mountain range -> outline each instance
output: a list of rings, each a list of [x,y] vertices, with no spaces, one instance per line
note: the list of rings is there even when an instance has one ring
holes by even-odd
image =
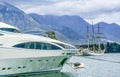
[[[3,22],[14,26],[20,29],[20,31],[25,33],[36,34],[40,35],[43,34],[48,31],[54,31],[56,34],[57,39],[66,42],[68,42],[74,44],[81,44],[85,43],[86,39],[86,29],[88,24],[89,26],[90,32],[91,34],[91,24],[90,24],[84,20],[84,19],[79,16],[74,16],[76,15],[71,16],[67,15],[62,16],[48,15],[42,15],[33,13],[29,14],[27,14],[23,11],[16,7],[8,3],[0,1],[0,22]],[[97,31],[97,27],[99,23],[100,27],[104,27],[99,29],[101,30],[100,31],[105,35],[102,35],[106,37],[106,39],[117,41],[119,41],[120,35],[119,36],[120,30],[120,25],[113,23],[109,24],[104,22],[100,22],[96,24],[94,24],[95,30],[96,33]]]
[[[81,42],[86,38],[87,26],[88,24],[89,28],[90,34],[92,34],[92,25],[94,26],[94,30],[96,35],[98,31],[97,27],[98,29],[98,24],[100,27],[101,37],[106,37],[106,39],[110,40],[119,41],[120,35],[119,36],[120,30],[120,25],[119,25],[115,23],[107,24],[109,23],[104,22],[100,22],[96,24],[90,24],[84,20],[84,19],[79,16],[70,16],[66,15],[62,16],[46,15],[41,15],[33,13],[29,14],[29,15],[40,24],[46,25],[50,25],[53,29],[54,28],[59,31],[59,29],[61,29],[60,27],[64,28],[65,27],[72,29],[75,33],[76,31],[77,37],[76,35],[72,36],[72,33],[71,36],[76,38],[76,39],[73,40],[79,40],[79,42],[81,38],[82,41]],[[63,32],[65,31],[61,31],[59,32]],[[66,33],[66,34],[70,34],[68,33],[70,32]],[[64,30],[67,31],[67,29]],[[85,40],[84,41],[85,43]]]

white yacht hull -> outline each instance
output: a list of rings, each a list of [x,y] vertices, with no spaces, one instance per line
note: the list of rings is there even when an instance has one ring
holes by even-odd
[[[58,40],[51,39],[47,37],[41,36],[31,35],[27,34],[19,33],[18,29],[9,25],[2,23],[0,23],[0,76],[10,75],[14,75],[30,73],[47,72],[56,71],[60,71],[63,66],[67,60],[69,60],[72,55],[76,54],[77,50],[74,46],[60,41]]]
[[[60,71],[63,66],[64,65],[60,65],[60,63],[63,59],[68,58],[66,59],[70,58],[66,56],[57,56],[59,57],[55,56],[57,57],[43,57],[29,58],[22,58],[8,59],[4,59],[0,60],[0,74],[1,76],[6,75],[14,75],[26,73],[39,72],[47,72],[56,71]]]
[[[56,71],[60,71],[63,66],[67,60],[69,60],[71,56],[67,55],[63,55],[61,54],[65,51],[42,51],[42,50],[38,52],[39,51],[27,51],[21,52],[25,49],[18,50],[6,48],[0,48],[0,76],[11,75],[23,74],[27,73],[31,73],[46,72]],[[46,54],[46,55],[44,54],[45,52]]]

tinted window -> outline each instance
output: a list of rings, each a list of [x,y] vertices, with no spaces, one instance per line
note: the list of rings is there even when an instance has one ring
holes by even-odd
[[[21,44],[18,44],[12,47],[24,48],[25,48],[25,43]]]
[[[34,49],[47,50],[60,50],[61,48],[57,46],[47,43],[37,42],[26,42],[28,43],[23,43],[15,45],[12,47],[25,48],[30,49]]]
[[[76,48],[68,45],[67,45],[59,43],[55,43],[66,49],[74,49]]]
[[[10,28],[0,28],[0,30],[11,32],[18,33],[20,33],[18,30]]]
[[[51,44],[45,43],[34,43],[36,44],[35,48],[36,46],[35,50],[36,49],[49,50],[57,50],[62,49],[57,46]]]
[[[32,49],[34,49],[34,43],[25,43],[25,48]]]

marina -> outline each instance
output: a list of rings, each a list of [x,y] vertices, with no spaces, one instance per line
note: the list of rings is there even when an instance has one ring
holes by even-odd
[[[119,10],[120,2],[119,0],[114,1],[104,0],[105,1],[89,0],[18,0],[0,0],[0,77],[119,77],[120,75],[120,22],[119,15],[120,17],[119,11],[116,11],[116,9]],[[102,4],[107,3],[106,6]]]
[[[81,54],[82,55],[77,55],[78,53],[78,49],[77,49],[72,45],[65,43],[62,42],[57,40],[51,39],[47,37],[33,35],[25,34],[20,33],[18,29],[9,25],[2,23],[1,22],[0,33],[1,31],[0,40],[1,44],[0,51],[0,69],[1,67],[0,73],[1,71],[0,76],[3,77],[9,76],[28,77],[38,77],[40,76],[47,77],[45,76],[54,77],[57,75],[59,77],[105,77],[109,75],[111,75],[108,77],[114,77],[115,75],[120,73],[119,71],[120,67],[120,62],[119,58],[120,54],[118,53],[107,53],[100,55],[91,55],[85,56]],[[8,39],[7,38],[11,39],[11,41],[10,42],[4,41]],[[117,65],[118,67],[118,68],[116,67]],[[114,74],[112,73],[113,71],[114,73]]]

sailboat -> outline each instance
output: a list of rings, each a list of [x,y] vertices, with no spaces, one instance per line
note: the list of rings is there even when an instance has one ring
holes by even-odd
[[[91,51],[90,44],[90,37],[89,28],[87,24],[87,35],[86,33],[88,46],[87,48],[83,50],[83,55],[86,56],[90,56],[103,55],[105,50],[106,49],[102,50],[101,49],[101,40],[100,31],[100,27],[98,23],[98,32],[97,36],[98,46],[97,51],[95,45],[95,41],[94,28],[92,23],[92,49]]]

